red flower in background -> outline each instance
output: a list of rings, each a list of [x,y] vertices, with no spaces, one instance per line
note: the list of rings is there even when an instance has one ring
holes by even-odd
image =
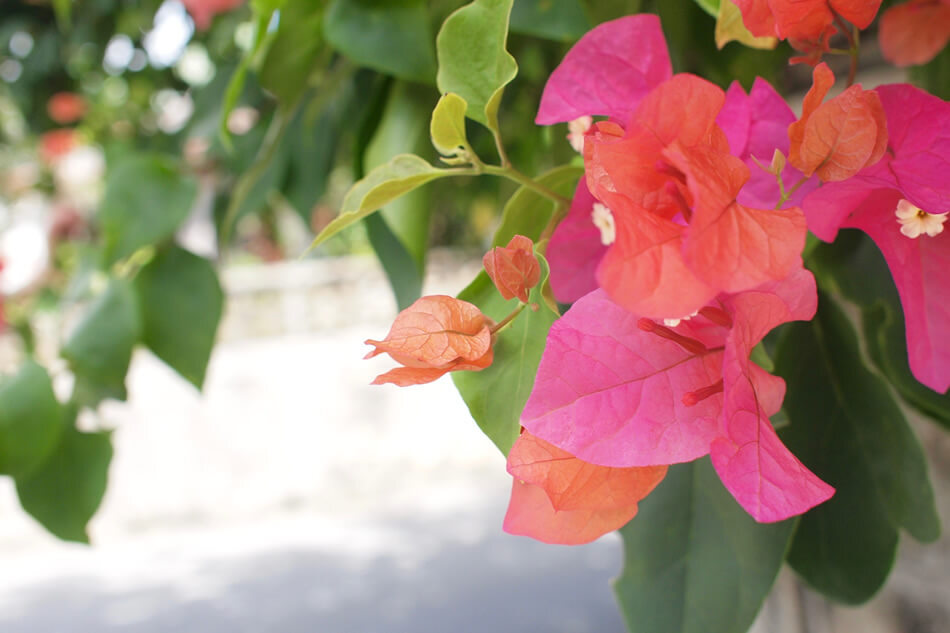
[[[898,67],[923,64],[933,59],[946,45],[950,37],[950,0],[912,0],[892,7],[883,13],[879,26],[879,41],[884,58]]]
[[[812,41],[819,41],[834,22],[836,14],[852,23],[860,29],[865,29],[871,24],[879,9],[882,0],[733,0],[742,13],[745,26],[754,35],[760,37],[775,36],[781,39],[790,39]]]
[[[51,119],[55,122],[62,125],[72,123],[82,118],[86,111],[87,105],[86,100],[81,96],[75,93],[69,92],[60,92],[51,96],[47,104],[47,111]]]
[[[215,14],[227,12],[243,4],[245,0],[182,0],[184,5],[194,20],[196,27],[200,30],[204,30],[210,27]]]

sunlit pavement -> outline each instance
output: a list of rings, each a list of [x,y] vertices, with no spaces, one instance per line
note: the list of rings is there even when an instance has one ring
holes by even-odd
[[[315,631],[330,633],[398,632],[619,632],[624,630],[608,582],[621,568],[621,543],[613,534],[585,548],[552,547],[502,533],[501,524],[511,483],[501,455],[477,429],[448,379],[412,390],[367,385],[391,364],[387,357],[362,362],[364,338],[384,336],[387,324],[382,320],[320,333],[224,342],[216,350],[202,396],[144,350],[136,356],[129,382],[130,403],[105,407],[102,423],[115,428],[115,453],[107,499],[91,526],[92,547],[58,543],[20,511],[8,479],[0,490],[0,557],[0,628],[4,633]]]

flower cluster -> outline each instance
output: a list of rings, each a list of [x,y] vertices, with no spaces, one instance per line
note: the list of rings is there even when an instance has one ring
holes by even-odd
[[[548,252],[555,296],[574,305],[551,329],[532,393],[521,417],[526,432],[509,456],[509,471],[516,479],[505,529],[551,542],[580,544],[622,525],[669,465],[709,455],[724,485],[756,521],[771,522],[797,515],[828,499],[835,491],[812,473],[783,445],[768,419],[782,407],[785,383],[749,360],[754,347],[775,327],[788,321],[812,319],[817,306],[815,281],[800,259],[807,228],[830,242],[840,226],[862,228],[877,242],[892,268],[906,313],[911,366],[920,381],[940,391],[950,386],[950,351],[934,329],[947,318],[947,277],[933,273],[950,262],[943,226],[948,189],[946,178],[950,105],[905,84],[868,91],[857,85],[825,102],[834,77],[825,64],[818,64],[799,119],[769,84],[758,79],[748,95],[736,83],[726,92],[693,75],[672,75],[658,19],[651,16],[634,16],[600,25],[579,41],[549,78],[536,122],[581,121],[586,129],[580,144],[576,122],[570,140],[584,154],[585,172],[568,215],[553,234]],[[805,22],[796,13],[802,3],[739,1],[751,32],[800,39],[816,38],[841,15],[863,29],[874,17],[878,4],[816,1]],[[581,470],[629,493],[591,491],[580,505],[571,486],[581,485]],[[542,468],[524,466],[540,450],[558,456]],[[607,117],[590,123],[581,117]]]

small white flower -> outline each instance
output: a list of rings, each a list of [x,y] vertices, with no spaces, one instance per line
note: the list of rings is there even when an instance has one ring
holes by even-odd
[[[601,242],[605,245],[611,245],[616,239],[616,228],[614,218],[609,208],[599,202],[595,202],[593,206],[591,219],[593,223],[601,232]]]
[[[593,121],[592,116],[582,116],[567,123],[569,132],[567,138],[569,142],[576,152],[582,153],[584,146],[584,137],[587,131],[591,128]]]
[[[940,234],[944,228],[943,224],[947,219],[947,212],[936,214],[928,213],[903,198],[898,204],[895,213],[901,226],[900,230],[902,234],[910,238],[917,238],[924,233],[933,238]]]

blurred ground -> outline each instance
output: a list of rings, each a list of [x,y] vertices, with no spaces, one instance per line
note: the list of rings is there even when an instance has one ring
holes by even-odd
[[[58,543],[19,510],[11,483],[4,478],[0,492],[0,558],[0,629],[6,633],[317,631],[335,633],[479,631],[618,632],[624,630],[607,581],[619,571],[621,545],[615,536],[583,548],[550,547],[500,531],[510,485],[502,456],[476,428],[448,379],[410,390],[368,386],[373,377],[391,366],[387,359],[362,360],[365,338],[384,336],[395,310],[373,263],[356,261],[332,271],[302,263],[233,271],[227,278],[232,297],[220,345],[214,353],[203,397],[144,350],[136,356],[129,382],[130,402],[105,408],[103,422],[115,428],[115,454],[106,501],[91,527],[93,548]],[[435,280],[431,291],[456,292],[472,274],[471,264],[454,279]]]

